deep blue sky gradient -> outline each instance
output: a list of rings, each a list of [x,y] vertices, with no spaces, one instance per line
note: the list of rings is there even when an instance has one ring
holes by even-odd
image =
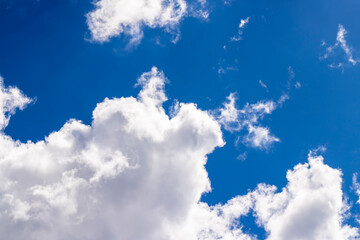
[[[77,0],[58,0],[33,2],[28,0],[16,1],[0,0],[0,73],[5,79],[5,85],[16,85],[30,97],[36,97],[37,101],[25,110],[16,114],[5,131],[15,139],[26,140],[41,140],[51,132],[59,129],[71,117],[90,124],[92,109],[106,97],[136,96],[139,89],[134,88],[135,79],[155,65],[162,70],[170,81],[166,88],[169,101],[164,107],[168,108],[176,98],[181,102],[195,102],[201,109],[210,110],[220,107],[229,93],[238,92],[238,105],[242,107],[247,102],[254,103],[262,99],[278,99],[287,86],[289,65],[294,69],[295,80],[302,84],[301,89],[290,89],[290,100],[261,122],[282,140],[267,151],[251,150],[242,145],[234,146],[238,135],[225,132],[226,146],[210,154],[207,169],[212,183],[213,191],[202,198],[212,204],[226,201],[236,195],[245,193],[261,182],[275,184],[280,188],[286,185],[286,171],[300,162],[305,162],[308,151],[321,145],[327,146],[324,162],[335,168],[341,168],[344,174],[344,191],[351,201],[357,200],[350,189],[352,174],[360,171],[360,67],[347,65],[343,69],[332,69],[327,66],[332,62],[326,60],[320,61],[319,57],[325,53],[321,40],[334,44],[339,23],[348,30],[347,40],[354,50],[354,56],[360,56],[360,37],[359,18],[360,2],[356,0],[280,1],[259,0],[255,2],[250,0],[233,1],[231,6],[224,5],[222,1],[209,1],[211,12],[208,21],[186,17],[180,26],[181,38],[177,44],[170,43],[171,36],[160,29],[144,29],[144,38],[139,46],[127,50],[127,37],[115,38],[104,44],[88,42],[89,34],[86,24],[85,14],[92,9],[91,1]],[[230,37],[236,34],[240,20],[250,16],[250,22],[244,30],[243,41],[229,42]],[[218,74],[219,63],[224,67],[237,67],[239,71],[229,71],[224,74]],[[236,159],[244,151],[248,151],[248,158],[243,162]],[[260,78],[268,87],[268,91],[259,85]],[[339,61],[344,61],[344,56],[338,55]],[[354,206],[354,211],[359,212],[358,206]],[[249,224],[252,230],[257,226]]]

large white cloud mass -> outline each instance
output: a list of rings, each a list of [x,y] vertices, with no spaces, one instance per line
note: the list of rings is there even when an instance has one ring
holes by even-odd
[[[131,239],[164,240],[214,240],[257,239],[250,233],[244,233],[240,217],[249,214],[254,214],[259,225],[267,231],[269,239],[283,240],[294,239],[355,239],[358,230],[342,223],[348,206],[343,200],[341,172],[324,164],[321,157],[309,155],[309,163],[300,164],[287,173],[288,185],[278,193],[275,186],[261,184],[254,190],[245,195],[235,197],[223,205],[210,206],[200,200],[203,193],[212,190],[205,166],[207,157],[216,147],[224,146],[220,124],[207,112],[199,110],[193,103],[180,103],[170,118],[161,105],[167,99],[164,89],[165,78],[162,72],[154,68],[137,79],[142,89],[137,97],[106,99],[95,108],[91,125],[86,125],[77,120],[70,120],[58,131],[52,133],[42,141],[21,143],[0,131],[0,238],[10,240],[67,240]],[[16,88],[7,88],[2,84],[0,88],[0,99],[2,103],[1,119],[6,119],[18,108],[22,108],[31,101]]]
[[[101,0],[97,0],[95,3],[95,9],[87,14],[87,23],[93,40],[99,42],[104,42],[109,41],[110,38],[124,34],[131,37],[130,44],[138,44],[143,36],[143,27],[147,26],[151,28],[163,28],[167,31],[173,33],[174,37],[173,42],[177,41],[179,37],[177,26],[186,15],[192,15],[196,17],[207,18],[208,14],[206,10],[204,10],[206,4],[206,0],[199,0],[195,3],[190,5],[184,0]]]

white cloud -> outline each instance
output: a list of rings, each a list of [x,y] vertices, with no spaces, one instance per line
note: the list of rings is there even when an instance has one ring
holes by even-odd
[[[348,60],[352,65],[356,65],[358,61],[353,58],[352,54],[352,50],[348,45],[345,39],[345,36],[347,33],[346,29],[341,25],[339,23],[339,29],[337,35],[337,39],[336,37],[337,44],[340,44],[340,46],[344,51]]]
[[[187,4],[186,0],[139,0],[135,1],[131,0],[98,0],[94,2],[95,9],[86,15],[88,27],[91,34],[92,40],[99,42],[106,42],[110,40],[110,38],[122,35],[130,36],[130,44],[133,45],[139,44],[143,36],[143,28],[146,26],[152,28],[163,28],[168,32],[172,33],[174,43],[180,38],[178,27],[183,18],[189,15],[200,18],[207,18],[209,14],[205,9],[206,7],[206,0],[198,0],[191,4]]]
[[[300,88],[301,87],[301,83],[297,82],[294,84],[294,85],[296,89]]]
[[[221,59],[218,61],[218,65],[217,72],[219,76],[220,77],[221,77],[226,74],[232,71],[234,72],[239,71],[239,67],[236,65],[238,65],[238,61],[236,58],[235,60],[231,65],[227,64],[226,60],[225,59]]]
[[[252,207],[253,203],[251,195],[246,195],[244,196],[239,196],[230,200],[225,205],[218,204],[214,206],[208,206],[208,204],[201,202],[191,210],[188,216],[183,223],[183,224],[178,227],[173,229],[173,236],[179,236],[173,239],[206,240],[216,240],[220,239],[235,240],[248,240],[255,239],[255,236],[249,234],[245,234],[242,230],[243,227],[239,221],[239,217],[247,215]]]
[[[291,98],[289,97],[288,93],[283,93],[280,97],[277,102],[279,106],[282,106],[284,102],[285,102]]]
[[[358,229],[343,224],[345,213],[349,206],[344,202],[343,193],[341,189],[342,179],[340,170],[334,169],[324,164],[322,156],[317,156],[310,153],[308,159],[309,163],[299,164],[291,171],[287,172],[288,185],[280,192],[276,194],[276,187],[265,185],[259,185],[254,194],[255,208],[256,215],[260,224],[264,226],[269,235],[267,239],[285,240],[300,239],[314,240],[321,239],[331,239],[335,240],[354,239],[358,236]]]
[[[250,17],[245,18],[247,19],[241,19],[239,26],[239,28],[243,29],[241,28],[243,28],[249,23]]]
[[[289,66],[288,69],[289,80],[287,81],[291,82],[295,77],[295,74],[293,69],[292,66]]]
[[[345,201],[341,187],[342,181],[342,174],[340,170],[334,169],[325,164],[322,156],[317,156],[314,152],[310,152],[307,163],[297,165],[287,172],[288,183],[280,192],[275,185],[259,184],[256,189],[243,196],[236,196],[223,205],[219,204],[211,207],[204,203],[200,203],[189,215],[185,221],[186,225],[181,227],[178,232],[174,230],[174,234],[196,232],[201,234],[196,235],[185,235],[185,239],[198,239],[205,240],[226,239],[230,240],[241,239],[258,239],[250,233],[244,234],[240,218],[253,212],[258,225],[263,227],[267,233],[267,240],[297,240],[301,239],[314,240],[322,239],[337,240],[353,240],[359,238],[359,229],[343,223],[350,207]]]
[[[254,148],[263,149],[268,149],[274,142],[278,142],[281,140],[271,135],[271,134],[269,129],[264,127],[258,126],[249,125],[248,128],[248,134],[243,138],[243,142],[244,144]]]
[[[223,3],[226,5],[230,6],[233,0],[223,0]]]
[[[223,205],[217,205],[204,212],[200,219],[196,219],[197,223],[210,230],[205,231],[206,237],[198,239],[256,239],[256,236],[251,235],[242,233],[241,217],[249,214],[251,209],[254,214],[258,225],[264,227],[267,233],[267,240],[297,240],[301,239],[314,240],[322,239],[337,240],[345,240],[358,239],[359,235],[359,230],[343,223],[348,210],[350,206],[345,202],[341,188],[342,180],[340,170],[334,169],[323,163],[323,158],[310,153],[308,157],[308,163],[299,164],[287,172],[287,177],[288,183],[281,191],[277,191],[277,187],[272,185],[263,184],[259,184],[256,189],[243,196],[236,196],[227,203]],[[208,205],[202,205],[207,209]],[[239,237],[235,234],[239,232]],[[228,227],[223,228],[224,225]]]
[[[346,30],[343,26],[343,25],[339,24],[338,29],[336,40],[336,41],[334,45],[327,46],[327,45],[326,42],[322,41],[321,46],[326,46],[326,51],[324,55],[320,57],[320,60],[325,59],[327,59],[331,57],[337,57],[337,49],[341,49],[345,55],[345,60],[349,63],[354,66],[360,61],[353,56],[353,51],[352,47],[349,46],[346,40],[346,36],[348,32]],[[344,66],[345,62],[336,62],[334,63],[329,64],[330,69],[331,68],[340,68]]]
[[[70,120],[58,131],[52,133],[42,141],[21,143],[2,133],[0,138],[0,234],[2,239],[60,239],[185,239],[172,234],[172,229],[182,224],[191,211],[204,211],[198,203],[202,194],[210,190],[210,182],[205,169],[206,155],[212,152],[215,147],[224,145],[219,124],[207,113],[197,109],[195,104],[186,104],[180,103],[176,114],[170,118],[162,107],[162,103],[167,100],[164,90],[165,76],[154,67],[150,72],[142,74],[137,83],[142,88],[137,98],[133,97],[106,99],[94,109],[92,125],[86,125],[77,120]],[[23,100],[25,96],[17,94],[6,106],[11,105]],[[8,96],[6,88],[2,85],[1,97]]]
[[[267,89],[268,88],[266,84],[261,80],[259,80],[259,84],[262,85],[260,86]]]
[[[3,78],[0,75],[0,131],[4,129],[8,124],[11,116],[12,115],[16,112],[16,108],[22,110],[27,105],[32,102],[32,100],[24,95],[18,88],[14,87],[5,87]]]
[[[301,83],[297,81],[294,84],[293,81],[294,77],[295,79],[295,74],[294,70],[292,66],[289,66],[288,69],[288,75],[287,88],[287,92],[282,95],[289,95],[289,92],[291,88],[296,87],[294,88],[299,89],[301,87]]]
[[[30,217],[28,213],[31,207],[30,206],[27,202],[24,202],[18,199],[15,199],[13,195],[11,194],[3,194],[1,201],[2,199],[2,204],[7,204],[10,208],[9,210],[5,210],[4,213],[11,217],[13,221],[23,220],[25,221],[29,219]]]
[[[271,114],[275,110],[277,106],[275,102],[271,101],[260,101],[255,104],[251,104],[247,103],[241,110],[236,107],[236,93],[231,93],[227,98],[227,102],[223,103],[223,107],[218,110],[218,114],[217,118],[219,123],[223,125],[226,130],[231,131],[239,131],[250,124],[255,124],[259,122],[257,121],[265,116],[263,115]]]
[[[187,1],[188,5],[187,13],[188,15],[189,16],[204,20],[206,20],[208,19],[210,14],[207,0],[196,0],[194,1]]]
[[[245,18],[247,19],[241,19],[240,23],[238,27],[238,33],[234,36],[230,38],[230,41],[238,41],[242,40],[243,30],[248,24],[250,20],[250,17]]]
[[[247,103],[241,110],[236,107],[236,97],[235,93],[231,93],[227,98],[227,102],[224,103],[222,108],[218,109],[218,112],[215,114],[218,121],[227,131],[234,132],[239,132],[243,130],[243,129],[247,129],[248,133],[243,137],[242,142],[246,145],[250,147],[261,149],[267,149],[275,142],[281,141],[271,134],[268,128],[263,127],[259,125],[259,120],[263,119],[264,116],[272,113],[284,100],[280,104],[270,100],[268,101],[260,101],[255,104],[251,104]]]
[[[247,159],[247,152],[243,152],[243,153],[237,156],[237,160],[244,161]]]
[[[168,1],[162,0],[142,0],[138,1],[124,0],[100,0],[95,2],[95,10],[87,14],[87,23],[92,36],[93,40],[100,42],[106,42],[112,37],[124,34],[131,36],[131,41],[135,44],[139,43],[143,36],[142,26],[148,26],[152,28],[159,27],[164,27],[169,29],[174,28],[185,15],[187,6],[186,2],[183,0],[172,0]]]
[[[243,127],[241,123],[240,121],[239,123],[239,116],[240,112],[239,111],[236,107],[235,105],[236,101],[236,95],[235,93],[231,93],[227,98],[227,102],[223,103],[223,108],[219,109],[218,121],[223,125],[226,130],[231,131],[238,131],[242,129]]]
[[[164,89],[165,78],[163,73],[154,68],[138,78],[138,85],[142,87],[137,97],[106,99],[95,107],[92,125],[86,125],[77,120],[70,120],[58,131],[52,133],[42,141],[21,143],[0,132],[0,239],[15,240],[21,239],[38,240],[85,239],[92,240],[103,239],[194,240],[239,239],[248,240],[257,238],[250,233],[244,233],[240,218],[254,212],[258,222],[269,234],[268,239],[286,240],[291,239],[351,239],[358,234],[356,229],[343,224],[343,216],[348,207],[344,201],[341,186],[341,172],[324,164],[321,157],[309,155],[309,163],[300,164],[286,174],[289,182],[281,192],[276,192],[276,186],[261,184],[254,190],[243,196],[234,197],[225,204],[209,205],[200,201],[202,194],[212,190],[205,166],[208,154],[224,144],[219,123],[207,112],[199,110],[194,103],[178,103],[169,117],[161,105],[167,99]],[[242,111],[236,109],[235,114],[244,114],[245,120],[254,124],[258,119],[274,110],[274,102],[261,102],[256,104],[247,104]],[[26,98],[22,93],[10,100],[15,103]],[[8,95],[3,84],[0,88],[0,97]],[[226,119],[232,119],[232,114],[222,116]],[[25,106],[17,104],[9,106]]]
[[[353,174],[353,188],[359,199],[358,199],[357,203],[360,204],[360,183],[358,183],[357,179],[358,175],[357,174]]]
[[[221,108],[217,109],[213,114],[218,121],[224,128],[226,130],[232,132],[240,132],[245,129],[248,132],[242,137],[238,138],[237,142],[241,142],[249,147],[265,150],[269,149],[275,142],[280,142],[280,139],[272,135],[269,128],[261,126],[260,122],[264,117],[266,115],[272,114],[273,111],[281,107],[286,101],[290,99],[290,92],[293,87],[297,89],[301,87],[300,82],[293,83],[293,79],[296,77],[293,69],[290,65],[288,68],[288,77],[286,89],[282,94],[277,101],[269,100],[261,100],[254,104],[246,103],[243,108],[238,108],[236,105],[236,93],[232,93],[228,96],[226,101]],[[269,87],[261,80],[259,80],[259,84],[266,89]],[[219,71],[224,69],[220,67]],[[225,74],[225,71],[220,72]],[[241,24],[244,26],[245,23]]]

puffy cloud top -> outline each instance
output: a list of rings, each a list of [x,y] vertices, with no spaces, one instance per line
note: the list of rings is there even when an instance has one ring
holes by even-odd
[[[348,210],[348,205],[344,202],[343,195],[341,188],[342,181],[341,172],[328,166],[323,163],[323,157],[314,155],[310,153],[308,159],[308,163],[303,164],[299,164],[291,171],[287,173],[288,184],[280,193],[275,193],[276,189],[272,186],[260,185],[255,194],[255,210],[259,223],[264,226],[269,234],[268,240],[290,240],[307,239],[311,240],[322,239],[354,239],[358,237],[358,229],[342,224],[345,212]]]
[[[58,131],[52,133],[42,141],[22,143],[14,140],[1,132],[0,140],[0,234],[2,239],[138,239],[181,239],[171,235],[170,229],[182,222],[188,215],[190,209],[196,206],[202,194],[210,190],[210,182],[205,169],[206,157],[215,147],[224,145],[219,124],[207,113],[198,109],[195,104],[180,104],[177,114],[171,118],[164,111],[162,104],[166,99],[164,88],[165,79],[163,73],[154,68],[149,72],[143,74],[138,81],[142,88],[137,99],[132,97],[107,99],[97,105],[93,113],[93,123],[89,126],[77,120],[70,120]],[[12,112],[15,107],[23,107],[28,100],[15,88],[7,88],[1,87],[1,99],[8,99],[2,112]]]
[[[87,14],[87,23],[93,40],[100,42],[106,42],[112,37],[125,34],[131,37],[131,42],[136,44],[140,41],[143,35],[142,28],[144,25],[152,28],[159,27],[167,29],[169,31],[174,29],[179,23],[185,15],[187,10],[187,4],[185,0],[139,0],[135,1],[131,0],[99,0],[95,2],[95,10]]]
[[[321,239],[350,240],[358,237],[358,229],[344,224],[344,217],[349,207],[343,199],[341,172],[324,164],[322,157],[310,154],[307,163],[297,165],[287,173],[288,184],[279,192],[275,186],[262,184],[245,195],[232,198],[225,204],[211,206],[201,201],[201,195],[212,190],[205,166],[207,157],[216,148],[224,145],[220,124],[212,115],[199,109],[192,103],[179,103],[175,112],[169,117],[161,105],[167,98],[164,91],[165,78],[163,73],[156,68],[152,68],[150,72],[144,73],[138,80],[138,85],[142,87],[138,96],[107,99],[97,105],[94,111],[92,125],[86,125],[77,120],[71,119],[59,130],[52,133],[42,141],[21,143],[0,132],[0,238],[10,240],[26,239],[30,240],[99,239],[199,240],[236,239],[248,240],[258,238],[254,235],[243,231],[240,217],[253,213],[257,220],[257,224],[266,230],[268,239],[284,240],[293,239]],[[2,84],[0,88],[2,114],[14,113],[16,108],[22,109],[30,100],[15,87],[7,88]],[[245,118],[252,123],[261,116],[274,110],[271,103],[248,105],[246,112],[250,115]],[[237,110],[223,115],[224,119],[237,120],[229,115],[241,112]]]

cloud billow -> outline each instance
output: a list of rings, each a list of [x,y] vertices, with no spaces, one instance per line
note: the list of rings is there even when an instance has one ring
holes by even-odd
[[[210,206],[201,200],[201,195],[212,190],[205,166],[208,156],[215,148],[224,146],[220,123],[209,112],[200,110],[192,103],[179,103],[175,112],[169,117],[161,105],[167,100],[164,88],[166,79],[163,73],[154,67],[149,72],[142,74],[137,83],[141,88],[138,96],[107,99],[97,105],[93,113],[93,121],[89,126],[76,119],[70,120],[59,130],[52,133],[42,141],[21,143],[0,131],[0,238],[10,240],[26,239],[31,240],[41,240],[86,239],[91,240],[106,239],[110,240],[121,239],[175,240],[256,239],[255,235],[243,231],[240,217],[253,213],[259,226],[263,226],[269,239],[285,240],[292,239],[354,239],[358,236],[357,229],[342,223],[349,206],[343,199],[341,171],[330,167],[323,163],[323,158],[309,153],[308,163],[299,164],[287,173],[288,184],[279,192],[275,186],[263,184],[244,195],[236,196],[226,203]],[[0,87],[0,99],[6,100],[0,112],[0,119],[9,119],[5,114],[14,113],[17,108],[23,109],[31,100],[14,87],[7,89],[3,83]],[[268,112],[266,106],[254,105],[250,109]]]
[[[206,11],[206,0],[201,0],[195,1],[191,4],[184,0],[139,0],[135,1],[131,0],[98,0],[94,2],[95,9],[86,14],[87,23],[91,36],[91,40],[99,43],[107,42],[114,37],[124,35],[130,37],[129,45],[138,45],[143,37],[143,27],[157,28],[161,28],[172,34],[172,42],[176,43],[180,37],[179,24],[185,17],[190,16],[207,19],[209,13]]]

